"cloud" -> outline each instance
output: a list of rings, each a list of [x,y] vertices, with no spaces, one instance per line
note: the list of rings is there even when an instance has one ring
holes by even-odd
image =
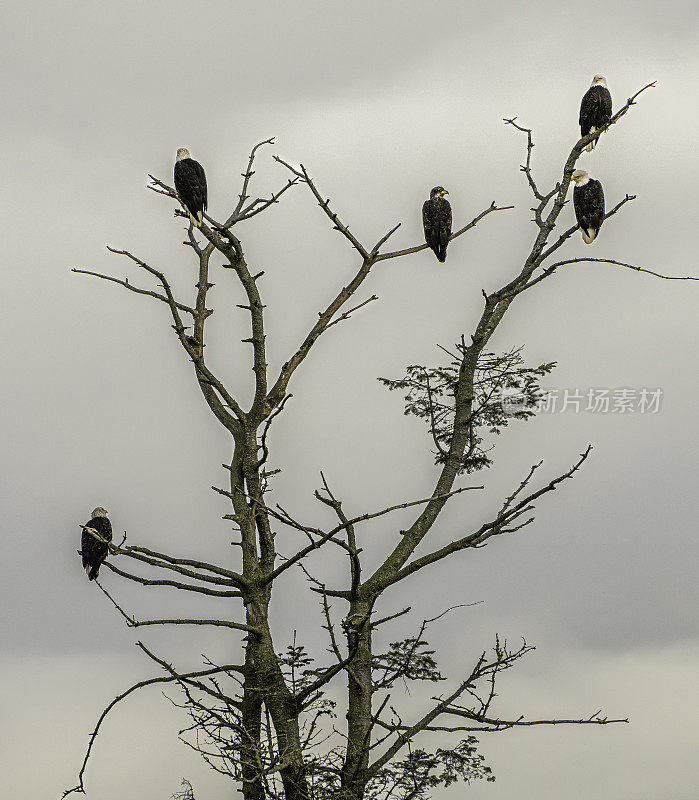
[[[521,729],[481,737],[480,749],[497,775],[495,784],[474,783],[467,791],[476,800],[499,800],[517,793],[549,800],[595,796],[599,800],[663,800],[671,784],[673,800],[693,800],[699,775],[694,746],[699,734],[699,725],[691,711],[699,701],[695,680],[699,640],[680,645],[613,654],[593,650],[548,648],[548,653],[536,651],[500,679],[498,713],[534,717],[587,716],[600,708],[611,717],[630,717],[630,724]],[[146,674],[142,663],[121,656],[84,656],[4,658],[0,661],[4,726],[3,760],[6,765],[27,765],[27,753],[41,753],[41,768],[4,771],[4,785],[11,796],[53,797],[75,783],[89,735],[102,708],[118,693]],[[168,796],[178,788],[180,777],[187,777],[202,796],[230,791],[228,781],[213,773],[175,738],[188,719],[163,699],[160,687],[150,687],[114,708],[97,739],[85,779],[91,799],[108,800],[122,796]],[[404,699],[405,718],[419,714],[435,689],[417,690]],[[459,795],[461,788],[434,796],[439,800]]]

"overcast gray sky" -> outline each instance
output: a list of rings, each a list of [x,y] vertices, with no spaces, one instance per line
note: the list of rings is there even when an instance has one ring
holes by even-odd
[[[275,135],[279,155],[306,166],[357,236],[371,243],[401,220],[396,247],[421,242],[420,206],[434,184],[448,187],[456,222],[467,222],[494,200],[517,208],[491,217],[451,245],[445,266],[427,252],[377,268],[366,291],[381,299],[326,335],[296,379],[293,398],[274,433],[272,460],[285,471],[274,487],[274,500],[323,521],[311,498],[321,467],[353,513],[428,494],[434,472],[425,428],[402,414],[401,398],[380,388],[376,376],[399,377],[408,363],[433,363],[479,317],[482,293],[512,276],[535,237],[521,164],[524,138],[501,122],[514,115],[535,131],[534,168],[544,187],[554,182],[577,135],[578,104],[594,73],[606,75],[616,109],[641,85],[659,82],[580,165],[602,180],[610,207],[628,192],[639,198],[607,223],[592,248],[572,238],[564,255],[610,257],[673,275],[696,275],[697,8],[692,2],[351,2],[69,2],[8,6],[0,33],[4,240],[3,315],[5,321],[2,508],[3,544],[0,761],[7,797],[54,798],[74,782],[89,734],[103,705],[134,681],[154,673],[132,646],[135,639],[79,568],[77,526],[100,503],[133,542],[209,558],[230,559],[225,504],[208,487],[220,482],[229,444],[204,407],[164,309],[119,288],[68,271],[76,266],[135,277],[104,244],[127,248],[167,272],[181,292],[191,291],[192,265],[172,203],[145,190],[148,171],[169,180],[176,149],[185,145],[207,170],[211,214],[226,215],[252,144]],[[537,460],[547,478],[565,469],[590,442],[594,453],[579,475],[540,504],[536,526],[424,573],[411,588],[385,596],[387,614],[412,601],[419,614],[393,632],[396,638],[452,603],[484,602],[441,621],[431,637],[451,680],[499,635],[523,636],[538,649],[502,680],[502,715],[578,716],[598,710],[632,719],[629,727],[516,731],[483,739],[482,748],[498,779],[466,790],[474,800],[594,798],[606,800],[696,800],[699,648],[696,515],[697,283],[664,281],[608,265],[584,264],[561,273],[516,303],[491,344],[502,351],[525,343],[528,361],[558,360],[551,388],[663,388],[659,414],[544,414],[499,436],[485,492],[452,502],[434,541],[481,524]],[[249,264],[263,268],[271,370],[282,364],[329,296],[357,267],[354,256],[301,187],[240,230]],[[168,798],[185,775],[201,800],[230,797],[230,787],[175,740],[185,720],[152,688],[118,709],[98,740],[87,777],[90,800]],[[250,374],[243,316],[228,312],[239,292],[228,273],[218,276],[210,356],[244,401],[250,395]],[[322,652],[316,604],[294,577],[274,603],[280,650],[301,616],[315,621],[304,632],[309,645]],[[177,630],[148,640],[190,666],[200,654],[237,654],[237,646],[216,633]],[[104,580],[141,617],[189,607],[177,597],[121,587],[109,573]],[[395,538],[399,519],[365,529],[366,554],[377,558]],[[255,190],[267,194],[287,178],[262,152]],[[416,714],[427,697],[418,690],[409,698]],[[341,572],[328,558],[328,580]]]

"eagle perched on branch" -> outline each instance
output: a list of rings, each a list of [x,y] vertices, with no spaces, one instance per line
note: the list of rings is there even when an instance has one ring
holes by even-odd
[[[582,137],[594,132],[610,121],[612,114],[612,99],[604,77],[597,75],[593,79],[591,86],[582,98],[580,110],[579,121]],[[592,151],[599,137],[595,137],[586,147],[586,151]]]
[[[600,181],[591,178],[585,170],[575,170],[571,177],[575,184],[573,192],[573,201],[576,218],[581,230],[583,241],[587,244],[591,244],[595,239],[604,220],[605,212],[605,203],[603,189]]]
[[[446,256],[446,250],[451,236],[452,218],[452,212],[450,204],[445,198],[449,191],[439,186],[432,189],[430,193],[430,199],[424,202],[422,211],[425,241],[434,252],[439,262],[444,263]]]
[[[190,157],[189,151],[185,148],[179,148],[177,152],[177,158],[174,168],[174,181],[177,192],[183,204],[189,213],[192,224],[197,227],[201,227],[203,220],[203,212],[207,207],[207,183],[204,170],[200,163]]]
[[[81,545],[82,563],[87,572],[90,581],[98,577],[99,570],[108,553],[108,544],[112,539],[112,526],[105,509],[97,506],[92,512],[91,518],[83,527]]]

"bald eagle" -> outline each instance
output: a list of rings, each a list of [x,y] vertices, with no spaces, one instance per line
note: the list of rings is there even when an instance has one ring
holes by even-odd
[[[112,539],[112,528],[111,523],[107,516],[107,511],[101,507],[97,507],[92,512],[91,519],[83,526],[81,545],[82,563],[87,572],[90,581],[98,577],[99,570],[108,553],[108,544]],[[103,541],[101,541],[87,529],[95,531]]]
[[[579,121],[582,137],[594,132],[610,121],[612,114],[612,100],[604,77],[597,75],[593,79],[591,86],[582,98],[580,109]],[[585,148],[588,152],[593,150],[599,137],[595,137]]]
[[[188,211],[192,224],[200,228],[203,221],[203,212],[207,207],[207,183],[204,170],[200,163],[190,157],[189,151],[185,148],[179,148],[177,152],[177,158],[174,168],[174,179],[175,187],[182,202]]]
[[[451,206],[445,198],[449,191],[439,186],[432,189],[430,193],[430,199],[423,204],[422,213],[425,238],[427,244],[434,252],[439,262],[444,262],[446,257],[446,250],[451,236],[452,216]]]
[[[604,220],[605,210],[605,205],[603,189],[601,183],[597,180],[590,178],[587,172],[583,170],[577,170],[572,173],[572,179],[575,183],[573,194],[573,202],[577,221],[581,231],[583,240],[587,244],[591,244],[595,239]]]

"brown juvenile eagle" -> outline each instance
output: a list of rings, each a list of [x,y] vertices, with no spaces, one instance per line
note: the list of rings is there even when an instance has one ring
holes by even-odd
[[[451,206],[445,198],[449,191],[439,186],[432,189],[430,193],[430,199],[423,204],[422,213],[425,238],[426,242],[434,252],[439,262],[444,262],[446,257],[446,250],[451,236],[452,216]]]

